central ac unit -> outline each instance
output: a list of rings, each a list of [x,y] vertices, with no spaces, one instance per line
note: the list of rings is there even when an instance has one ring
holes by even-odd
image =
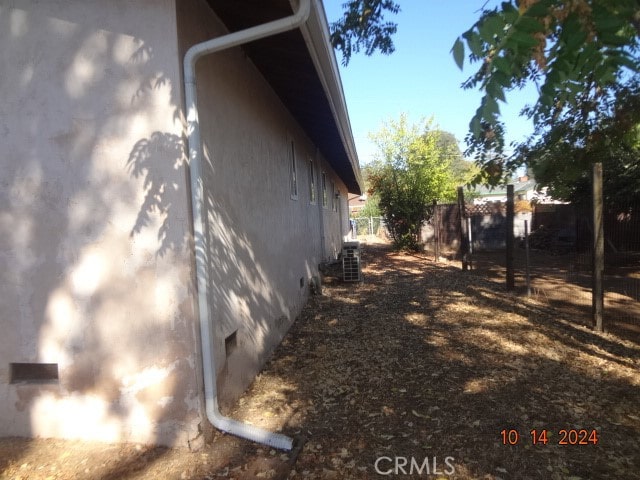
[[[359,241],[353,241],[351,242],[344,242],[342,250],[343,278],[345,282],[361,282],[361,251]]]

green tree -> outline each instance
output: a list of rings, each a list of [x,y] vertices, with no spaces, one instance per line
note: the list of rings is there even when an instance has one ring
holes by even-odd
[[[390,120],[377,132],[369,135],[378,148],[370,175],[371,193],[378,194],[380,210],[384,218],[391,237],[396,248],[418,249],[420,241],[420,228],[429,217],[433,200],[452,200],[455,196],[455,183],[450,167],[450,159],[445,150],[438,147],[440,132],[432,128],[432,121],[424,121],[414,125],[409,125],[406,116],[402,115],[399,120]]]
[[[496,184],[514,173],[526,161],[533,162],[538,151],[538,173],[544,163],[547,173],[553,173],[554,157],[539,147],[549,140],[560,137],[562,132],[571,132],[581,154],[602,153],[608,150],[610,154],[625,153],[617,160],[620,166],[629,165],[628,147],[620,143],[620,133],[631,136],[636,124],[630,121],[629,107],[639,102],[631,98],[633,83],[640,69],[640,2],[636,0],[508,0],[493,9],[484,8],[478,21],[455,41],[452,50],[454,59],[461,69],[468,54],[469,63],[478,65],[476,72],[463,84],[463,88],[478,88],[483,94],[480,105],[470,122],[466,155],[473,156],[481,169],[475,177],[474,182]],[[343,64],[348,64],[352,54],[362,50],[369,55],[376,51],[386,54],[394,51],[393,38],[398,26],[384,15],[399,12],[400,4],[387,0],[351,0],[344,4],[344,16],[331,26],[333,45],[342,52]],[[521,88],[528,83],[535,83],[539,97],[521,112],[534,120],[535,130],[529,141],[516,147],[516,155],[506,156],[504,141],[505,126],[500,118],[500,102],[505,102],[509,91]],[[557,169],[568,173],[579,166],[581,175],[586,175],[597,156],[591,155],[569,167],[557,164]],[[570,186],[572,175],[557,178]]]
[[[536,84],[539,93],[536,103],[527,107],[523,113],[534,120],[535,132],[529,143],[534,144],[548,135],[557,136],[554,130],[561,131],[570,126],[580,133],[582,146],[590,150],[588,143],[597,139],[594,133],[605,130],[617,116],[618,97],[629,85],[640,68],[638,54],[640,26],[640,3],[636,0],[520,0],[502,2],[500,7],[483,10],[479,20],[455,41],[452,51],[456,63],[462,69],[467,51],[470,62],[479,64],[477,71],[463,84],[464,88],[478,88],[484,94],[479,107],[470,122],[470,132],[467,138],[469,151],[483,167],[479,182],[496,183],[521,165],[524,157],[518,155],[509,157],[504,156],[504,126],[500,120],[499,102],[505,102],[507,91],[523,87],[528,81]]]
[[[602,121],[590,131],[585,131],[581,125],[566,119],[558,123],[538,140],[521,146],[518,153],[526,162],[539,182],[549,187],[549,193],[555,198],[571,201],[576,204],[589,204],[591,196],[590,173],[592,162],[598,161],[603,163],[604,177],[603,193],[608,207],[624,211],[630,205],[640,205],[640,85],[637,84],[631,88],[622,88],[617,95],[616,116]]]
[[[372,195],[368,195],[365,203],[362,209],[358,213],[358,217],[366,218],[373,217],[381,217],[381,212],[379,206],[379,200],[378,195],[374,194]]]
[[[478,173],[480,169],[473,162],[465,159],[456,138],[452,133],[445,131],[439,131],[438,134],[437,146],[440,151],[449,158],[451,172],[457,185],[464,185],[469,184]]]
[[[365,165],[361,170],[364,183],[364,191],[367,195],[366,201],[362,209],[357,214],[358,217],[380,217],[381,215],[379,204],[379,196],[374,192],[373,192],[371,187],[372,177],[375,173],[373,167],[369,165]]]

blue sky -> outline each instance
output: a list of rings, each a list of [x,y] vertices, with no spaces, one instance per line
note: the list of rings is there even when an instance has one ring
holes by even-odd
[[[402,10],[395,18],[398,24],[398,31],[394,39],[396,51],[388,56],[378,54],[368,57],[361,53],[353,55],[347,67],[339,66],[354,136],[361,164],[367,164],[376,150],[368,139],[368,133],[378,130],[383,121],[399,117],[404,111],[412,122],[431,117],[440,128],[454,134],[464,150],[464,140],[470,119],[479,105],[481,94],[477,91],[464,90],[459,86],[477,67],[471,68],[466,62],[464,71],[460,71],[449,52],[457,36],[472,26],[479,17],[479,10],[487,2],[483,0],[397,0]],[[507,104],[501,104],[502,117],[506,124],[507,142],[523,140],[533,129],[530,121],[518,115],[524,105],[535,100],[535,88],[507,93]],[[325,0],[324,4],[329,23],[340,18],[343,0]],[[489,1],[488,5],[496,5],[497,1]],[[336,56],[341,63],[340,53]]]

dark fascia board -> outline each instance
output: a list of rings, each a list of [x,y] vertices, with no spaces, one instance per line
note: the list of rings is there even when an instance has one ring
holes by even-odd
[[[361,195],[363,183],[344,94],[334,50],[330,41],[329,29],[324,8],[320,0],[312,0],[312,7],[310,17],[301,29],[304,38],[330,105],[333,116],[339,130],[340,139],[353,172],[358,188],[350,191]]]

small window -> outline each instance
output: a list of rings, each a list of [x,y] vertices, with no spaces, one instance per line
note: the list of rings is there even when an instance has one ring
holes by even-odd
[[[331,195],[332,199],[332,210],[335,212],[339,211],[338,210],[338,191],[336,188],[335,182],[332,181]]]
[[[296,163],[294,142],[291,140],[289,149],[290,171],[290,193],[291,199],[298,200],[298,193],[297,172]]]
[[[309,200],[311,204],[316,204],[316,193],[315,172],[314,163],[313,159],[309,159]]]
[[[329,207],[328,206],[328,197],[327,190],[326,177],[326,173],[322,171],[321,177],[322,199],[322,206],[325,208]]]

